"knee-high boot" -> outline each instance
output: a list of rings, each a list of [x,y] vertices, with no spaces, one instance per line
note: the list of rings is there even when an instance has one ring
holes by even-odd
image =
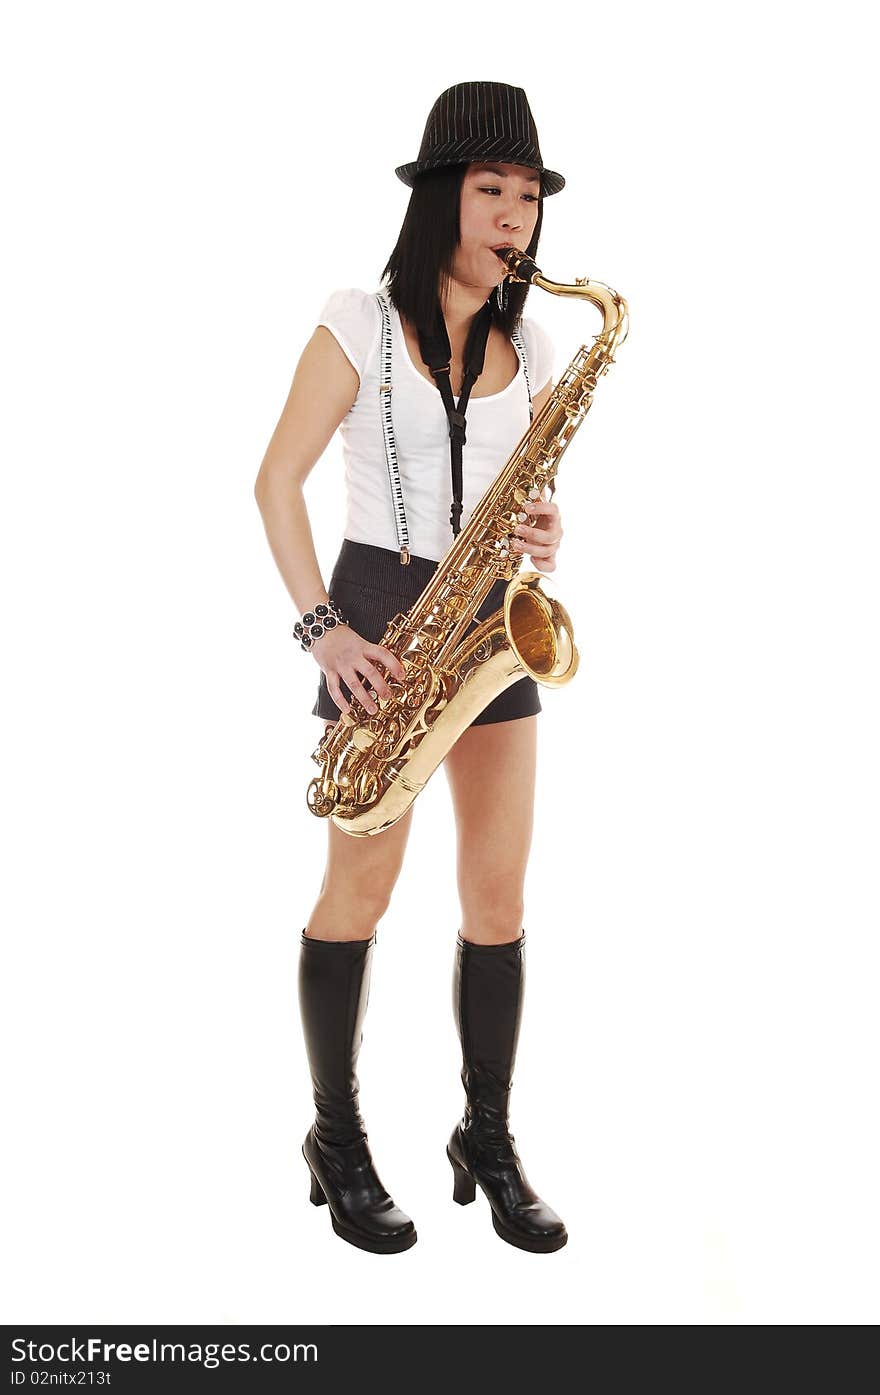
[[[311,1201],[316,1205],[328,1203],[334,1232],[353,1245],[375,1253],[394,1253],[410,1248],[418,1239],[412,1220],[394,1204],[381,1182],[373,1164],[364,1123],[359,1110],[356,1068],[369,992],[371,964],[375,940],[329,941],[311,938],[302,932],[298,979],[300,1009],[317,1115],[302,1148],[311,1176]]]
[[[463,1206],[474,1200],[478,1183],[489,1201],[495,1230],[507,1243],[536,1253],[559,1250],[569,1238],[562,1220],[534,1191],[525,1174],[509,1129],[509,1098],[522,1014],[525,934],[515,942],[489,945],[473,944],[457,936],[453,981],[453,1004],[463,1059],[461,1076],[466,1096],[464,1117],[454,1130],[446,1150],[454,1171],[454,1200]]]

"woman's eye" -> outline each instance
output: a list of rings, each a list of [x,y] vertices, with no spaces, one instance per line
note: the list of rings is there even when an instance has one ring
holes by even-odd
[[[481,187],[480,191],[492,194],[501,194],[501,189],[497,187]],[[534,203],[538,201],[538,196],[531,194],[528,194],[521,196]]]

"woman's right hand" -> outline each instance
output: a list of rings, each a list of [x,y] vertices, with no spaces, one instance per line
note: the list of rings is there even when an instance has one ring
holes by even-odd
[[[349,625],[341,624],[323,634],[313,645],[310,651],[325,674],[329,694],[343,713],[349,712],[351,706],[342,693],[340,682],[344,681],[353,695],[372,716],[379,708],[374,697],[361,680],[365,679],[379,698],[388,698],[392,693],[382,669],[393,677],[405,682],[406,672],[402,663],[388,648],[367,641]]]

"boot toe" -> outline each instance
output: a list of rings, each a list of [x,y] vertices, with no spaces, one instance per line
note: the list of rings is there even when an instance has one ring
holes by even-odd
[[[515,1222],[527,1234],[535,1238],[557,1238],[561,1236],[567,1237],[566,1229],[563,1221],[552,1208],[540,1201],[515,1212]]]
[[[551,1208],[540,1202],[519,1209],[502,1216],[493,1210],[493,1225],[499,1236],[514,1246],[534,1252],[552,1252],[561,1248],[567,1243],[568,1235],[563,1221]]]
[[[350,1213],[341,1205],[331,1209],[331,1224],[338,1235],[356,1247],[376,1253],[396,1253],[406,1250],[416,1243],[417,1235],[413,1221],[391,1202],[386,1208]]]
[[[371,1218],[373,1230],[378,1238],[396,1239],[414,1233],[415,1228],[412,1219],[395,1204],[389,1203],[388,1208],[373,1212]]]

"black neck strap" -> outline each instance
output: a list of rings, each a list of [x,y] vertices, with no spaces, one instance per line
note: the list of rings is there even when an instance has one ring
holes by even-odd
[[[472,388],[483,369],[487,342],[492,316],[488,300],[471,323],[464,354],[464,376],[458,404],[455,403],[450,383],[451,349],[445,322],[438,304],[434,332],[419,330],[419,342],[422,359],[429,368],[439,389],[448,418],[449,426],[452,491],[453,496],[450,518],[454,537],[459,534],[462,509],[462,449],[466,439],[466,410]]]

